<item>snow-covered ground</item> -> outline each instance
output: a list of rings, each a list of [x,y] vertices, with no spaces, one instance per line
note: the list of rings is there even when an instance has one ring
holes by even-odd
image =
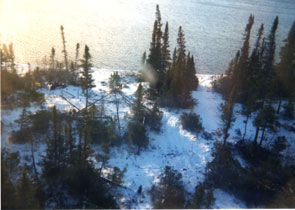
[[[182,180],[187,191],[193,193],[196,186],[204,180],[205,169],[208,162],[212,160],[213,145],[215,141],[221,141],[217,134],[220,127],[220,116],[219,105],[223,101],[220,95],[216,93],[212,90],[211,83],[213,75],[197,75],[200,82],[198,89],[191,94],[198,102],[193,111],[201,116],[204,130],[212,135],[213,139],[209,140],[204,139],[201,134],[197,136],[183,129],[180,123],[180,117],[183,112],[188,112],[191,110],[175,110],[163,109],[162,130],[159,134],[153,132],[149,133],[150,143],[147,149],[143,151],[138,155],[133,154],[125,145],[111,149],[109,154],[110,158],[108,164],[109,166],[127,170],[124,175],[123,184],[127,189],[121,189],[121,194],[120,203],[122,208],[152,208],[152,204],[150,199],[149,190],[153,184],[159,182],[159,175],[162,173],[165,166],[170,166],[182,174]],[[45,95],[46,102],[43,106],[48,107],[54,105],[61,110],[66,110],[75,109],[74,106],[81,110],[86,102],[80,89],[70,86],[63,89],[57,89],[53,91],[46,89],[42,90]],[[116,108],[112,96],[108,95],[108,80],[113,70],[101,69],[96,69],[93,74],[96,86],[93,90],[93,94],[92,101],[96,101],[102,97],[105,99],[105,108],[108,115],[114,116],[116,112]],[[1,136],[2,147],[8,148],[12,151],[19,151],[22,156],[28,155],[30,151],[30,145],[16,145],[9,143],[8,138],[12,130],[18,130],[15,126],[14,120],[18,119],[21,113],[21,109],[10,111],[2,111],[2,118],[5,128]],[[216,189],[214,193],[216,200],[214,208],[246,208],[245,204],[219,189]],[[138,85],[134,77],[130,76],[134,72],[123,71],[119,71],[124,85],[122,91],[124,96],[131,100],[134,93]],[[244,125],[244,118],[240,113],[241,107],[237,104],[235,109],[237,119],[231,131],[229,141],[235,141],[235,137],[238,129],[243,133]],[[127,123],[126,117],[130,110],[130,107],[124,98],[120,97],[120,107],[119,112],[121,127],[126,127]],[[35,154],[37,163],[41,160],[40,154],[44,153],[45,145],[41,143],[35,146],[38,148]],[[248,128],[247,137],[252,139],[255,131],[250,118]],[[285,135],[288,139],[292,139],[291,134],[282,128],[275,136]],[[136,195],[137,190],[141,185],[143,192],[140,198]],[[245,164],[240,159],[241,165]],[[31,108],[31,112],[37,109]],[[96,163],[98,167],[101,163]],[[67,98],[68,102],[63,97]]]

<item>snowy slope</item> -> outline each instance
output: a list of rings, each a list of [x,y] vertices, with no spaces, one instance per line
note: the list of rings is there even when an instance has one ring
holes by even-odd
[[[212,75],[197,75],[199,79],[200,83],[197,91],[193,91],[192,95],[198,102],[193,111],[200,115],[206,132],[213,134],[213,140],[206,140],[200,135],[196,136],[195,134],[183,130],[180,124],[180,117],[183,112],[188,112],[191,110],[173,110],[163,109],[162,130],[159,134],[151,132],[149,135],[150,139],[150,144],[147,149],[136,155],[125,145],[110,149],[110,155],[109,166],[127,170],[123,178],[125,189],[121,189],[121,193],[120,204],[122,208],[152,208],[152,204],[150,200],[149,190],[153,184],[159,182],[159,176],[162,172],[165,166],[170,166],[178,171],[182,174],[182,179],[185,187],[188,192],[193,193],[197,184],[203,181],[205,172],[206,164],[212,160],[213,142],[223,140],[215,134],[220,126],[220,117],[219,104],[223,101],[220,95],[214,92],[211,87]],[[80,109],[84,107],[85,101],[80,88],[70,86],[63,89],[57,89],[53,91],[46,89],[42,90],[45,95],[46,102],[43,106],[48,107],[54,105],[61,110]],[[103,69],[95,69],[93,74],[96,86],[93,90],[92,102],[104,96],[106,113],[111,116],[115,115],[116,108],[112,96],[108,95],[108,80],[113,70]],[[11,131],[16,129],[14,122],[21,113],[21,109],[10,111],[2,111],[2,119],[5,126],[5,130],[1,135],[1,139],[2,147],[6,147],[13,151],[20,151],[21,155],[24,156],[30,154],[29,145],[14,145],[9,143],[8,138]],[[244,204],[236,199],[232,196],[216,188],[214,193],[216,201],[214,208],[245,208]],[[127,84],[122,88],[123,95],[131,100],[134,93],[138,85],[134,77],[130,76],[133,72],[120,70],[119,73],[122,77],[122,83]],[[244,125],[244,117],[239,114],[241,108],[238,104],[235,108],[237,115],[237,119],[233,128],[231,128],[229,141],[235,141],[236,134],[235,130],[240,129],[243,133]],[[119,112],[121,127],[126,127],[127,123],[126,115],[130,112],[130,107],[124,98],[120,98],[120,108]],[[45,146],[41,144],[37,144],[38,151],[35,154],[37,163],[41,160],[40,156],[44,151]],[[255,131],[250,118],[247,137],[252,138]],[[275,136],[286,135],[288,139],[292,138],[291,134],[283,129]],[[143,196],[139,197],[136,195],[137,189],[142,186],[143,192]],[[38,108],[32,108],[32,112]],[[107,167],[104,173],[108,173]],[[96,163],[98,168],[101,164]],[[65,96],[68,101],[64,100]]]

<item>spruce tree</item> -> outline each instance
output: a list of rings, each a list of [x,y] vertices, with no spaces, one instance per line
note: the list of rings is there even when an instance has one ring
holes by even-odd
[[[263,41],[260,52],[261,60],[261,66],[260,70],[258,74],[259,82],[258,87],[258,92],[260,101],[257,105],[257,109],[258,109],[260,114],[256,116],[254,120],[254,124],[256,128],[256,133],[254,138],[254,142],[256,145],[259,132],[262,125],[263,132],[262,137],[264,137],[264,133],[266,128],[265,124],[261,123],[258,123],[266,108],[270,115],[271,110],[264,106],[267,104],[268,107],[271,107],[274,99],[274,84],[276,76],[276,73],[273,66],[276,46],[275,39],[278,26],[278,16],[275,19],[269,35],[266,40]]]
[[[143,124],[144,122],[145,113],[143,101],[143,88],[141,83],[140,83],[135,93],[135,98],[133,102],[132,109],[133,116],[133,120],[139,123]]]
[[[24,170],[22,175],[18,182],[16,189],[16,207],[20,209],[39,209],[40,207],[40,203],[36,196],[37,190],[37,189],[27,175],[26,171]]]
[[[69,69],[68,60],[67,56],[66,43],[64,32],[64,28],[62,24],[60,27],[62,40],[63,47],[63,51],[62,51],[64,54],[64,56],[66,71],[70,70]]]
[[[85,46],[84,55],[83,54],[83,59],[81,59],[81,63],[80,65],[82,68],[82,75],[80,78],[80,85],[83,91],[85,98],[85,107],[86,113],[88,112],[89,100],[91,93],[91,89],[96,86],[93,83],[94,79],[92,77],[92,72],[91,67],[93,67],[92,63],[91,62],[91,56],[89,52],[89,48],[86,44]]]
[[[276,67],[279,83],[279,105],[277,111],[278,112],[280,111],[280,107],[282,99],[283,96],[288,97],[288,103],[291,104],[295,102],[295,87],[294,83],[295,79],[295,20],[290,30],[288,36],[284,41],[285,45],[282,48],[280,54],[280,62]]]
[[[170,52],[169,46],[170,48],[169,39],[169,27],[168,22],[166,22],[165,29],[163,36],[163,40],[162,53],[162,69],[166,72],[168,69],[170,62],[171,59]]]
[[[231,92],[226,102],[221,104],[220,107],[220,108],[222,112],[221,118],[222,122],[222,128],[224,144],[225,145],[228,138],[230,136],[229,131],[232,126],[234,121],[235,121],[234,110],[234,101],[235,93],[236,89],[234,87]]]
[[[248,75],[247,81],[247,87],[244,92],[245,100],[242,107],[242,113],[246,118],[245,123],[245,127],[244,131],[243,138],[244,139],[246,135],[248,122],[251,115],[256,109],[256,103],[258,102],[259,94],[258,95],[259,90],[257,88],[259,85],[259,72],[261,68],[261,64],[260,47],[260,41],[261,41],[264,29],[264,25],[262,23],[258,33],[256,42],[255,47],[253,50],[249,59],[249,63],[247,71]]]
[[[53,71],[55,68],[55,49],[56,48],[52,47],[50,57],[51,63],[51,67]]]

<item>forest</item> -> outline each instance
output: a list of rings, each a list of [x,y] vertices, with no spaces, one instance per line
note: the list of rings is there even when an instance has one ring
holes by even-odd
[[[52,48],[48,54],[50,59],[43,65],[15,63],[16,57],[12,43],[8,44],[2,43],[0,48],[1,88],[1,209],[47,209],[154,208],[159,209],[208,208],[295,208],[295,29],[295,20],[292,24],[281,49],[277,48],[276,37],[279,20],[278,15],[274,20],[270,31],[264,31],[264,23],[255,23],[255,16],[251,13],[245,26],[242,44],[222,75],[202,75],[197,73],[196,58],[185,46],[195,44],[186,42],[184,29],[179,26],[175,47],[170,46],[169,23],[163,21],[159,5],[157,5],[149,50],[137,53],[141,56],[141,69],[137,71],[113,71],[96,68],[92,61],[91,46],[76,44],[75,52],[68,52],[66,38],[71,35],[66,33],[66,28],[60,25],[60,35],[63,49]],[[255,40],[251,40],[251,30],[254,24],[261,24]],[[57,60],[56,50],[63,51],[63,60]],[[74,60],[69,59],[68,53],[75,53]],[[229,202],[228,206],[220,205],[225,201]]]

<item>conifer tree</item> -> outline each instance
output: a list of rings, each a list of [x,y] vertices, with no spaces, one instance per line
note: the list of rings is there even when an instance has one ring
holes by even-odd
[[[131,144],[132,144],[137,146],[137,154],[139,154],[141,150],[141,148],[143,148],[147,146],[149,141],[145,125],[145,117],[146,113],[145,112],[145,108],[143,102],[143,88],[141,84],[142,83],[140,83],[135,94],[135,98],[133,102],[132,108],[132,112],[133,116],[131,121],[128,124],[128,138]]]
[[[64,54],[65,63],[66,71],[70,70],[69,69],[67,54],[66,47],[66,42],[64,32],[64,28],[62,24],[60,27],[62,40],[63,46],[63,51],[62,51]]]
[[[20,179],[16,188],[16,204],[17,208],[24,209],[39,209],[40,207],[40,203],[36,197],[36,193],[37,191],[36,187],[32,184],[32,182],[27,175],[27,174],[24,170],[22,175]]]
[[[75,69],[77,69],[78,65],[77,67],[78,63],[79,55],[80,44],[78,42],[76,45],[75,61]]]
[[[243,136],[243,140],[245,138],[247,130],[248,121],[251,115],[256,109],[256,104],[258,100],[259,96],[257,87],[259,86],[259,82],[260,78],[259,76],[259,72],[261,68],[260,44],[262,37],[264,29],[264,24],[261,24],[261,26],[258,33],[256,42],[255,47],[253,50],[249,59],[249,63],[247,72],[248,74],[247,83],[247,87],[245,91],[244,90],[245,100],[242,107],[242,113],[246,118],[245,123],[245,127]]]
[[[145,112],[143,102],[143,88],[141,83],[140,83],[135,93],[135,98],[133,102],[132,110],[133,116],[133,120],[139,123],[143,124],[144,122]]]
[[[146,64],[146,52],[145,50],[142,56],[141,63],[143,66]]]
[[[55,51],[54,47],[52,47],[50,57],[51,63],[51,67],[53,71],[55,68]]]
[[[259,132],[262,125],[263,133],[262,137],[264,137],[265,128],[269,127],[262,123],[257,123],[264,114],[266,109],[270,115],[271,109],[266,108],[271,106],[273,101],[274,93],[274,83],[276,75],[273,64],[274,64],[274,60],[276,44],[275,43],[276,32],[278,25],[278,16],[275,19],[269,35],[265,42],[263,41],[260,52],[261,60],[261,67],[258,75],[259,79],[258,89],[260,101],[257,107],[259,109],[259,113],[254,120],[254,124],[256,127],[256,133],[254,138],[254,142],[256,145]],[[266,101],[267,103],[267,107],[265,107]]]
[[[91,89],[96,86],[93,83],[94,79],[92,77],[92,72],[91,67],[93,67],[93,66],[91,62],[91,56],[89,52],[89,48],[86,44],[85,46],[84,55],[83,54],[83,59],[81,59],[81,63],[80,65],[82,68],[82,75],[80,79],[80,85],[83,91],[85,98],[85,106],[86,114],[88,111],[89,102],[89,98],[91,94]]]
[[[295,97],[295,87],[294,83],[295,79],[295,20],[290,30],[287,38],[284,40],[285,44],[282,48],[280,53],[280,57],[281,59],[280,63],[276,66],[279,83],[279,89],[280,87],[279,96],[279,105],[277,111],[279,113],[282,99],[282,95],[287,96],[288,98],[288,103],[293,105],[294,107]]]
[[[162,53],[162,69],[166,72],[168,69],[170,62],[171,58],[170,55],[170,51],[169,46],[170,48],[169,39],[169,27],[168,22],[166,22],[165,29],[163,36],[163,40]]]
[[[234,87],[227,100],[224,104],[223,102],[220,107],[222,112],[221,118],[222,122],[222,128],[224,144],[225,145],[227,140],[230,135],[229,136],[229,131],[232,126],[234,121],[235,121],[234,110],[234,104],[235,90],[236,92],[235,87]]]
[[[262,69],[264,76],[264,83],[262,84],[266,91],[265,94],[266,99],[268,99],[272,100],[271,97],[273,97],[273,88],[269,88],[273,86],[274,80],[276,76],[276,73],[273,66],[274,62],[276,46],[276,42],[275,41],[276,37],[276,33],[278,26],[278,16],[277,16],[274,21],[271,31],[267,39],[266,40],[264,53],[262,58],[263,64]]]

